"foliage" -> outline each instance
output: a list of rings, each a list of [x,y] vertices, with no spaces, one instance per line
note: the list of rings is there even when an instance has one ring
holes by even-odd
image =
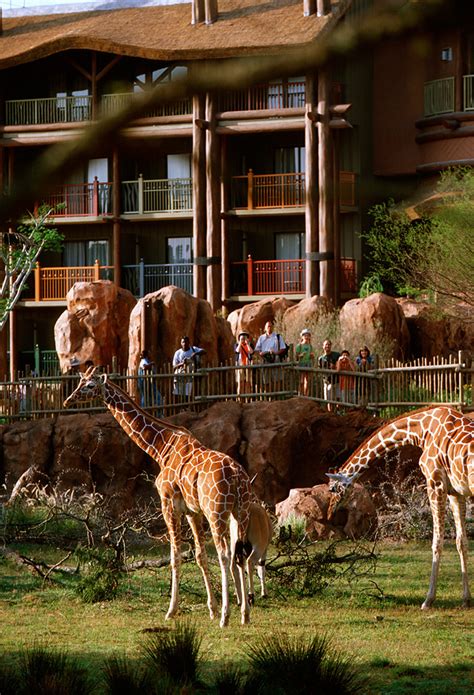
[[[294,512],[290,512],[285,518],[281,517],[278,518],[276,530],[280,540],[285,538],[290,539],[294,542],[297,543],[303,542],[306,538],[306,519],[305,517]]]
[[[360,285],[359,290],[359,298],[365,298],[369,296],[374,293],[380,293],[384,291],[383,285],[378,274],[374,273],[366,276]]]
[[[111,549],[88,548],[78,547],[76,554],[79,559],[82,570],[81,577],[76,587],[76,592],[82,599],[86,603],[95,603],[103,601],[112,600],[117,596],[121,571],[121,567],[117,565],[117,558]]]
[[[89,681],[77,657],[69,656],[64,650],[54,649],[40,645],[35,645],[22,652],[18,680],[20,694],[34,693],[48,695],[86,695],[93,692],[93,685]]]
[[[354,663],[339,655],[327,637],[299,638],[292,638],[282,633],[263,639],[248,647],[250,670],[245,692],[263,695],[290,695],[294,693],[309,694],[318,692],[339,695],[361,693],[366,691],[366,685],[358,673]]]
[[[62,245],[63,235],[51,226],[50,218],[57,208],[42,205],[34,214],[29,211],[27,220],[18,225],[17,229],[4,235],[0,243],[0,259],[3,265],[4,273],[0,291],[0,330],[2,330],[7,321],[10,312],[16,304],[41,252],[47,250],[59,251]]]
[[[174,630],[164,630],[150,635],[143,647],[143,652],[149,666],[154,668],[160,677],[164,677],[176,685],[197,687],[200,683],[200,651],[202,639],[198,634],[196,627],[188,621],[178,621]]]

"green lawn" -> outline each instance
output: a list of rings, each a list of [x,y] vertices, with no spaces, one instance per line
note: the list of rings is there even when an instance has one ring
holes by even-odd
[[[329,634],[336,648],[358,663],[362,672],[370,677],[370,693],[426,693],[430,695],[453,695],[474,692],[474,610],[461,609],[461,587],[458,557],[453,542],[447,542],[441,566],[437,603],[429,613],[419,610],[428,586],[431,558],[430,542],[420,543],[379,545],[380,558],[374,574],[361,580],[353,587],[341,583],[330,587],[319,597],[299,599],[290,595],[283,596],[273,585],[270,574],[268,584],[270,598],[256,603],[249,626],[240,627],[238,608],[233,608],[230,627],[223,630],[208,618],[202,585],[194,563],[184,563],[181,586],[181,606],[183,615],[193,620],[203,638],[202,647],[206,669],[215,669],[224,662],[234,660],[245,663],[245,647],[259,637],[281,631],[291,635]],[[15,656],[21,648],[35,643],[66,647],[69,653],[79,655],[93,668],[106,656],[113,654],[135,655],[145,638],[144,629],[162,628],[168,602],[169,568],[136,572],[124,581],[122,594],[115,601],[90,605],[82,603],[73,592],[70,579],[56,580],[55,585],[43,586],[42,581],[1,558],[0,563],[0,646],[4,655]],[[217,567],[214,561],[212,570],[217,579]]]

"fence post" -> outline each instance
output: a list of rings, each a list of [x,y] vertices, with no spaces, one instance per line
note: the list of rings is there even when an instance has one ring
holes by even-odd
[[[140,258],[139,267],[139,297],[141,298],[145,296],[145,267],[144,260]]]
[[[248,175],[248,182],[247,203],[248,209],[253,209],[254,205],[253,200],[253,170],[249,168]]]
[[[35,273],[35,301],[37,302],[41,301],[41,287],[40,268],[40,264],[41,263],[37,262],[35,268],[34,275]]]
[[[379,406],[378,408],[380,394],[379,391],[379,362],[378,355],[374,355],[374,368],[372,371],[374,374],[374,380],[373,378],[374,385],[372,391],[373,397],[373,401],[374,409],[378,416],[379,410]]]
[[[247,260],[247,292],[249,296],[253,296],[253,261],[251,256],[249,253]]]
[[[38,376],[40,375],[41,360],[40,359],[40,352],[39,345],[35,343],[34,352],[34,369],[37,377]]]
[[[96,259],[94,265],[94,281],[98,281],[100,278],[100,266],[99,261],[100,260]]]
[[[99,184],[97,176],[94,176],[93,187],[93,208],[92,212],[93,216],[97,217],[99,213]]]
[[[144,208],[144,196],[143,175],[139,173],[138,180],[138,212],[139,214],[143,214]]]
[[[458,352],[458,364],[457,368],[458,374],[458,381],[459,397],[458,401],[463,409],[466,404],[464,397],[463,389],[464,381],[464,374],[463,369],[465,365],[463,361],[463,353],[460,349]]]

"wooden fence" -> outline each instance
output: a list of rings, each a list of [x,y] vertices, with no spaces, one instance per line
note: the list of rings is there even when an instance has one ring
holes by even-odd
[[[143,377],[131,374],[109,374],[109,378],[117,383],[145,408],[156,415],[170,416],[183,409],[200,410],[217,401],[238,400],[242,402],[282,399],[302,395],[339,412],[362,407],[380,415],[393,416],[405,410],[436,404],[449,404],[465,411],[474,410],[472,398],[474,379],[474,368],[464,360],[461,352],[456,358],[427,360],[406,364],[392,362],[366,372],[336,372],[317,368],[305,369],[292,362],[271,365],[255,364],[244,368],[228,365],[201,368],[196,371],[176,376],[169,365],[154,375]],[[104,411],[104,404],[99,402],[69,410],[63,408],[64,399],[73,391],[78,382],[78,376],[65,375],[58,377],[23,377],[14,382],[0,382],[0,418],[4,423],[20,419],[33,419],[81,410]]]

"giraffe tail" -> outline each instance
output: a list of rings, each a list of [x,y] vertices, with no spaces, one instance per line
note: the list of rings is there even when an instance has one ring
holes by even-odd
[[[252,544],[247,540],[244,541],[240,539],[236,540],[234,556],[236,561],[239,566],[244,567],[245,561],[250,555],[252,551]]]

